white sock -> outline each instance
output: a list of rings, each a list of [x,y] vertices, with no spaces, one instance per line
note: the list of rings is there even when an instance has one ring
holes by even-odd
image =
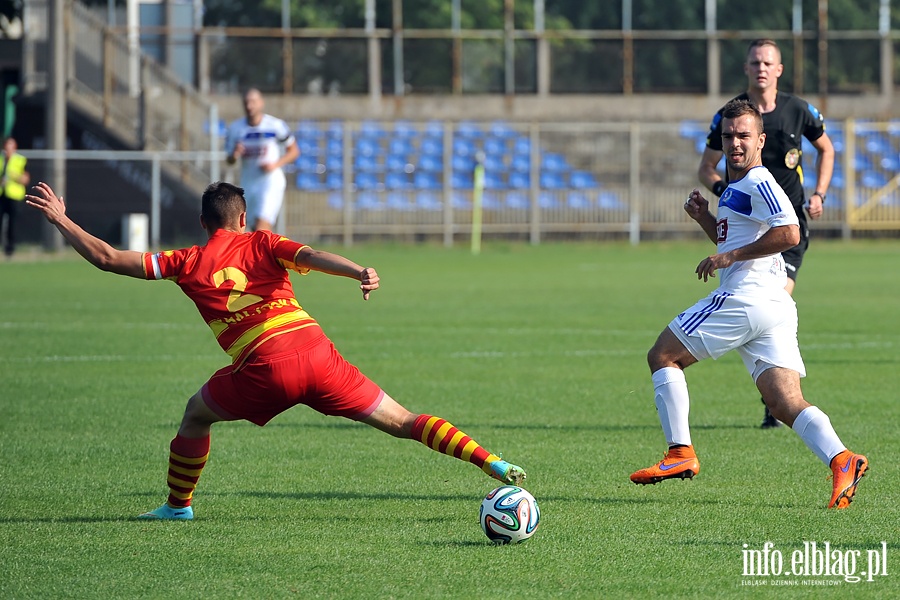
[[[810,406],[803,410],[796,418],[792,427],[810,449],[826,466],[830,466],[831,460],[846,448],[841,442],[831,424],[829,417],[816,406]]]
[[[691,445],[691,440],[688,421],[689,407],[689,397],[687,385],[684,373],[680,368],[666,367],[653,372],[652,377],[655,394],[655,402],[660,420],[667,443],[671,446],[676,444]]]

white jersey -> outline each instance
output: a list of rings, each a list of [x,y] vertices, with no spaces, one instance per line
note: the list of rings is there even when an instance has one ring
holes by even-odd
[[[750,169],[742,179],[730,182],[719,200],[717,215],[717,245],[719,253],[727,252],[747,245],[757,240],[771,228],[788,225],[798,225],[799,221],[789,198],[775,180],[769,170],[761,165]],[[720,279],[719,289],[734,293],[757,293],[784,289],[787,277],[783,257],[779,253],[770,256],[738,262],[717,272]]]
[[[238,142],[243,144],[245,152],[242,158],[241,177],[241,185],[246,188],[267,180],[282,180],[284,176],[282,169],[276,169],[268,173],[263,172],[259,167],[260,164],[276,162],[284,153],[286,148],[295,142],[293,134],[286,122],[265,113],[257,126],[251,126],[245,117],[234,121],[229,127],[226,139],[226,153],[231,154]]]

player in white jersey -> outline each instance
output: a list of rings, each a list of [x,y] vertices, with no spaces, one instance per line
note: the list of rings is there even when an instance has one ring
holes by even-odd
[[[289,126],[282,120],[264,113],[264,102],[261,92],[256,89],[249,89],[243,97],[246,116],[233,122],[229,127],[226,140],[227,163],[232,164],[241,159],[241,184],[245,191],[247,206],[247,223],[251,230],[271,230],[278,218],[282,205],[286,188],[286,181],[283,166],[294,162],[299,155],[299,149]]]
[[[848,507],[869,464],[865,456],[849,451],[838,438],[827,415],[804,400],[799,380],[806,374],[798,346],[796,306],[785,288],[786,270],[780,252],[796,245],[800,237],[797,217],[787,196],[760,161],[765,140],[761,113],[749,100],[733,100],[724,107],[722,137],[730,183],[719,199],[717,218],[709,212],[709,203],[695,188],[683,207],[717,246],[717,252],[702,260],[696,268],[698,279],[720,276],[720,286],[705,298],[669,322],[648,354],[657,410],[669,449],[661,461],[630,476],[635,484],[653,484],[669,478],[691,478],[700,472],[699,462],[693,447],[688,424],[689,398],[684,369],[700,360],[737,350],[774,417],[791,426],[819,459],[832,468],[834,486],[828,507],[843,508]]]

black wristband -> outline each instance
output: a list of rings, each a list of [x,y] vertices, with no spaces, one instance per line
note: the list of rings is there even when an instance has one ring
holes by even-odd
[[[826,194],[817,192],[815,192],[810,196],[819,196],[821,200],[822,204],[824,204],[826,200]]]
[[[720,179],[713,184],[711,190],[717,197],[721,196],[727,187],[727,185],[724,181]]]

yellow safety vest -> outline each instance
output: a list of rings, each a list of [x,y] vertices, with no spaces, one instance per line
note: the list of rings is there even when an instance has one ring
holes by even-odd
[[[24,156],[14,153],[10,158],[4,175],[5,183],[2,191],[5,196],[13,200],[19,201],[23,200],[26,194],[26,187],[17,181],[25,171],[25,167],[27,160]],[[3,171],[5,156],[0,151],[0,172]]]

